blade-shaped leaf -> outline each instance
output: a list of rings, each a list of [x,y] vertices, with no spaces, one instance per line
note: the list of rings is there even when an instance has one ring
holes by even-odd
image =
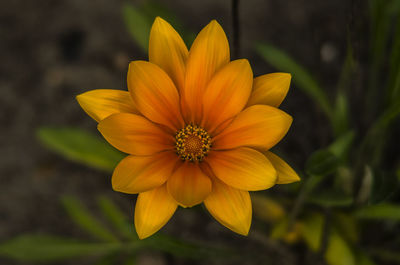
[[[325,176],[334,172],[335,172],[338,166],[338,160],[336,156],[331,152],[328,150],[317,150],[319,151],[314,152],[309,158],[306,163],[306,171],[309,175],[324,176]]]
[[[327,248],[325,254],[325,259],[329,265],[355,265],[355,258],[351,248],[344,238],[333,228],[329,235]]]
[[[353,142],[355,134],[354,131],[347,131],[349,132],[343,134],[334,141],[328,148],[329,151],[333,153],[336,157],[343,159],[345,157]]]
[[[382,204],[371,205],[366,207],[361,208],[356,211],[355,214],[356,217],[362,219],[368,219],[385,220],[400,221],[400,205],[386,203],[382,203]]]
[[[137,240],[138,238],[135,232],[134,233],[134,228],[133,224],[129,223],[126,216],[122,213],[120,209],[111,200],[104,196],[102,196],[98,198],[98,203],[102,212],[120,233],[127,238]]]
[[[324,90],[322,89],[308,71],[303,68],[302,66],[297,63],[287,54],[283,51],[271,45],[265,44],[258,44],[256,47],[256,51],[270,64],[279,70],[287,72],[292,74],[293,78],[293,82],[297,84],[300,89],[318,103],[321,108],[326,114],[329,118],[333,119],[333,109]]]
[[[324,192],[313,194],[308,196],[307,202],[319,205],[325,207],[344,207],[349,206],[351,205],[353,201],[353,197],[345,194],[342,193],[344,192],[332,191],[324,191]]]
[[[97,255],[106,255],[120,249],[121,245],[114,243],[94,243],[82,242],[74,239],[70,239],[46,235],[23,235],[0,244],[0,256],[6,257],[21,261],[46,261],[65,260],[63,259],[82,256]]]
[[[262,195],[252,194],[251,196],[254,214],[262,220],[268,222],[275,222],[279,220],[280,220],[286,216],[285,210],[281,204],[279,202]]]
[[[110,171],[114,168],[119,161],[123,158],[123,154],[112,147],[104,140],[88,132],[73,128],[42,127],[37,130],[37,135],[40,141],[48,148],[74,161],[86,164],[95,168]]]
[[[323,216],[320,214],[316,214],[316,213],[308,216],[303,220],[302,221],[302,228],[301,230],[302,236],[310,249],[314,251],[318,251],[320,249],[322,238],[323,229],[325,221]]]
[[[68,196],[62,196],[62,202],[64,207],[71,218],[77,225],[90,234],[96,238],[108,242],[117,242],[118,240],[112,233],[93,216],[89,213],[87,209],[76,199],[72,197]]]
[[[148,17],[135,6],[126,3],[123,7],[123,16],[126,24],[131,35],[133,39],[141,49],[145,52],[147,52],[148,48],[150,30],[151,28],[152,22],[149,17]]]

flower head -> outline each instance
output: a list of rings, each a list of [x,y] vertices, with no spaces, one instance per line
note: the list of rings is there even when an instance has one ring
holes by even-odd
[[[277,108],[285,97],[289,87],[291,76],[285,73],[268,74],[254,78],[249,62],[244,59],[230,61],[229,45],[224,31],[216,21],[211,21],[197,36],[189,51],[178,33],[164,19],[156,18],[151,30],[149,45],[149,61],[134,61],[130,63],[127,77],[128,91],[100,89],[87,92],[77,96],[80,105],[98,124],[99,131],[110,144],[129,155],[118,164],[112,176],[113,190],[131,194],[138,194],[135,211],[135,227],[140,238],[146,238],[160,229],[171,218],[178,206],[191,207],[203,202],[208,210],[221,224],[242,235],[247,235],[251,224],[252,207],[249,192],[267,189],[276,184],[290,183],[299,180],[297,174],[280,158],[269,151],[287,132],[293,120],[290,116]]]

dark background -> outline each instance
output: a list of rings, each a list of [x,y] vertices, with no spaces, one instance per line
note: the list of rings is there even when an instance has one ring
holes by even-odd
[[[99,88],[125,89],[128,61],[148,58],[133,41],[122,18],[122,5],[126,2],[118,0],[61,0],[40,0],[32,1],[15,0],[11,1],[0,1],[0,125],[0,242],[23,233],[40,232],[85,237],[82,232],[73,225],[60,204],[59,197],[66,194],[77,196],[93,209],[97,195],[107,195],[122,207],[133,221],[134,197],[112,192],[109,174],[79,165],[49,151],[38,142],[34,130],[41,126],[72,126],[96,132],[96,123],[87,116],[76,102],[75,96],[89,90]],[[254,42],[261,41],[271,43],[286,51],[313,73],[328,92],[334,91],[345,55],[347,35],[352,36],[361,64],[363,51],[367,48],[357,34],[351,35],[354,28],[361,23],[361,36],[363,28],[363,5],[354,6],[354,1],[344,0],[301,0],[267,1],[248,0],[240,2],[240,57],[248,58],[256,75],[277,71],[260,59],[253,49]],[[279,146],[280,150],[295,169],[302,169],[306,159],[313,151],[328,144],[331,138],[328,122],[316,105],[293,85],[281,108],[294,117],[292,128]],[[177,237],[189,237],[251,245],[251,241],[235,235],[220,225],[199,207],[188,210],[179,209],[163,231]],[[186,27],[197,33],[212,19],[216,19],[224,28],[232,46],[231,2],[226,0],[208,0],[196,1],[181,0],[163,2],[181,19]],[[171,264],[165,256],[144,253],[137,264]],[[139,4],[143,1],[130,1],[129,3]],[[279,191],[279,187],[274,187],[271,192]],[[285,263],[290,264],[290,254]],[[270,264],[282,264],[274,260]],[[355,95],[361,91],[354,90]],[[6,264],[14,264],[8,260]]]

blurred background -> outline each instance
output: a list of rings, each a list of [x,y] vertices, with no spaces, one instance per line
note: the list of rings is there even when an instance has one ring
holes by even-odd
[[[400,111],[400,0],[286,0],[282,1],[262,0],[145,1],[14,0],[0,2],[0,119],[1,123],[0,152],[0,264],[134,264],[143,265],[176,264],[310,264],[348,265],[400,264],[400,199],[399,190],[400,168],[399,143],[400,125],[397,119]],[[300,183],[279,186],[253,194],[253,224],[248,237],[239,236],[218,224],[201,205],[183,211],[181,207],[159,234],[144,241],[137,240],[133,225],[133,210],[136,197],[112,191],[110,178],[113,166],[122,156],[103,141],[96,130],[96,123],[85,114],[75,99],[76,95],[96,88],[125,89],[128,63],[133,60],[147,60],[147,44],[150,27],[156,15],[163,17],[175,27],[189,46],[198,32],[214,18],[225,30],[233,50],[232,59],[248,58],[256,76],[272,72],[290,72],[293,76],[291,88],[281,108],[295,118],[286,137],[274,150],[293,166],[302,178]]]

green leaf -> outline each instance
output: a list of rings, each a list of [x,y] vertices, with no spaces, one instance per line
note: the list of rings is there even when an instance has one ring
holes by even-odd
[[[327,248],[325,254],[325,259],[329,265],[355,265],[355,258],[353,253],[349,245],[343,237],[333,228],[329,235]]]
[[[396,193],[399,189],[399,181],[396,175],[393,173],[382,172],[378,170],[375,170],[375,174],[373,176],[373,182],[371,194],[369,201],[371,204],[375,204],[388,200],[392,196],[396,194]]]
[[[321,193],[309,195],[307,202],[310,203],[316,204],[323,207],[345,207],[350,206],[353,202],[353,197],[348,195],[341,192],[333,191],[326,191]]]
[[[148,49],[149,38],[152,22],[143,12],[134,6],[129,4],[124,4],[122,11],[124,20],[133,39],[141,49],[146,53]]]
[[[344,159],[347,153],[350,149],[354,139],[355,134],[354,131],[347,131],[349,132],[343,134],[334,141],[327,149],[338,158]]]
[[[328,150],[319,150],[315,152],[314,152],[309,158],[306,163],[306,172],[310,175],[321,176],[325,176],[327,175],[335,172],[339,165],[337,157],[331,152]]]
[[[37,136],[42,143],[47,147],[71,160],[82,163],[100,169],[110,171],[114,168],[119,161],[123,158],[123,154],[112,147],[106,142],[100,138],[92,134],[79,129],[71,128],[42,127],[36,130]]]
[[[275,239],[282,239],[288,232],[288,224],[289,226],[288,220],[289,219],[285,218],[275,223],[270,231],[270,238]]]
[[[121,234],[127,238],[133,240],[131,239],[137,240],[138,238],[133,228],[133,224],[129,223],[126,216],[121,211],[111,200],[104,196],[102,196],[98,198],[98,203],[101,210],[105,217],[109,218],[108,219]]]
[[[398,251],[399,250],[389,250],[385,248],[375,248],[377,247],[369,249],[369,253],[373,254],[372,255],[377,257],[382,260],[386,262],[385,264],[400,264],[400,255]]]
[[[335,135],[339,135],[347,131],[349,126],[349,119],[348,121],[349,113],[349,106],[348,99],[343,91],[339,90],[336,96],[336,98],[334,110],[334,125]]]
[[[185,240],[186,241],[181,240],[159,233],[158,233],[140,242],[151,248],[166,252],[178,257],[183,257],[195,259],[199,259],[203,260],[207,258],[223,258],[225,259],[235,257],[239,257],[238,252],[223,246],[214,246],[210,243],[203,243],[201,244],[197,242],[196,243]]]
[[[368,256],[364,253],[360,252],[359,252],[357,254],[357,265],[376,265],[376,263]]]
[[[367,206],[359,209],[355,211],[355,216],[358,218],[362,219],[383,220],[400,221],[400,205],[385,203],[381,203],[383,204],[379,204]]]
[[[62,196],[62,202],[64,207],[71,218],[77,225],[90,234],[96,238],[108,242],[118,242],[118,239],[92,215],[89,212],[78,200],[72,197],[68,196]]]
[[[355,217],[352,215],[336,212],[333,216],[333,222],[338,231],[344,238],[350,242],[355,243],[359,240],[359,225]]]
[[[286,216],[286,213],[284,207],[277,201],[262,195],[255,194],[251,194],[252,205],[253,207],[253,211],[255,215],[256,216],[262,220],[268,222],[275,222],[279,220],[280,220]]]
[[[322,239],[322,235],[325,221],[324,217],[320,214],[315,213],[308,216],[304,219],[302,220],[302,224],[303,224],[301,232],[304,239],[309,248],[313,251],[318,251],[320,248]]]
[[[10,258],[21,261],[47,261],[64,260],[64,259],[82,256],[97,255],[105,255],[118,250],[122,247],[118,244],[112,243],[90,243],[78,241],[74,239],[70,239],[46,235],[22,235],[4,243],[0,244],[0,256]]]
[[[256,50],[264,60],[279,70],[291,73],[293,77],[293,82],[318,104],[325,113],[331,120],[333,117],[333,109],[324,90],[319,86],[310,73],[297,63],[287,54],[283,51],[271,45],[265,44],[259,44],[256,46]]]

